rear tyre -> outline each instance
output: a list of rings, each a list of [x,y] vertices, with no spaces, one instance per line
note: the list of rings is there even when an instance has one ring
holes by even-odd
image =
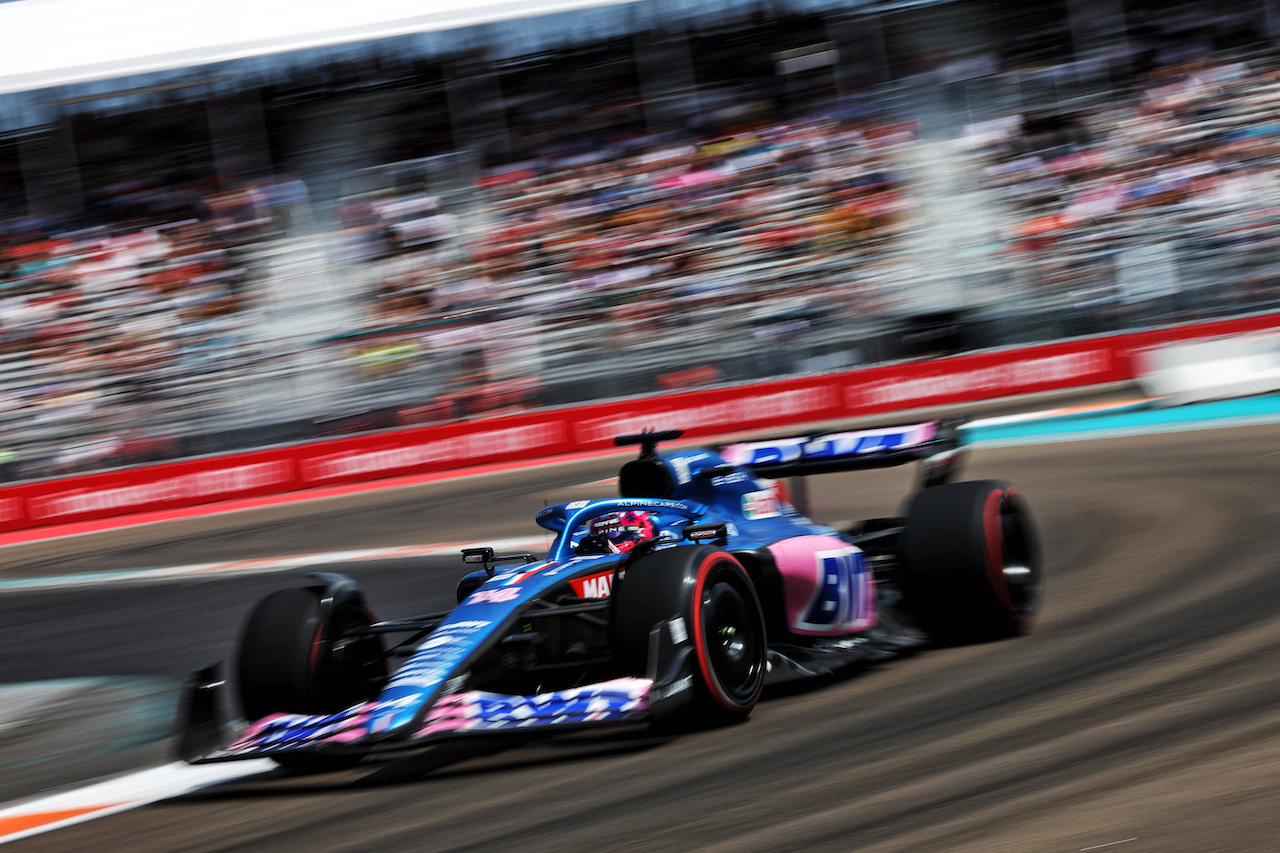
[[[385,674],[382,640],[378,636],[355,638],[350,635],[373,623],[372,615],[364,606],[326,604],[321,588],[294,588],[276,591],[260,601],[251,612],[243,628],[237,656],[237,685],[245,718],[255,720],[276,713],[319,715],[337,712],[375,697]],[[315,772],[359,764],[361,756],[305,755],[279,755],[276,762],[299,772]]]
[[[996,481],[974,481],[931,487],[915,494],[909,505],[902,549],[903,610],[937,641],[944,643],[978,642],[1028,632],[1040,607],[1044,578],[1043,560],[1034,521],[1019,490]]]
[[[677,547],[647,555],[629,565],[616,593],[616,620],[619,655],[633,673],[645,673],[653,626],[677,616],[682,617],[691,649],[693,677],[692,699],[659,722],[676,727],[715,725],[743,720],[752,712],[762,692],[766,670],[767,642],[761,606],[745,568],[731,554],[709,547]]]

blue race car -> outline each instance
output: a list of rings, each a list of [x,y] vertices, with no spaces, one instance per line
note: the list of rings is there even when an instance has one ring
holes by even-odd
[[[255,606],[242,629],[234,676],[246,725],[231,728],[221,721],[224,684],[217,665],[192,673],[183,689],[179,754],[192,764],[264,756],[302,772],[354,765],[372,754],[410,749],[445,739],[496,732],[535,732],[643,721],[669,726],[705,725],[747,718],[768,683],[825,674],[854,663],[877,660],[927,641],[952,643],[1011,636],[1028,630],[1040,603],[1044,569],[1034,525],[1020,492],[998,481],[951,482],[962,456],[955,422],[931,422],[659,453],[656,445],[680,437],[678,430],[619,437],[641,449],[619,472],[619,498],[575,501],[545,508],[535,522],[557,535],[545,557],[496,555],[489,547],[463,551],[463,562],[473,568],[459,583],[455,609],[409,619],[377,621],[356,582],[341,574],[313,573],[313,585],[276,591]],[[787,477],[799,493],[806,475],[900,464],[919,460],[921,480],[902,517],[867,520],[846,531],[818,524],[798,512],[780,480]]]

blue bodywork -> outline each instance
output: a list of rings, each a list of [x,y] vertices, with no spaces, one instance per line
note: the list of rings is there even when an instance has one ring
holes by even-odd
[[[635,677],[527,697],[463,691],[468,667],[505,638],[534,602],[571,580],[619,570],[625,558],[617,554],[575,554],[590,519],[619,510],[645,510],[656,524],[659,549],[684,543],[684,530],[691,525],[723,524],[731,551],[755,550],[794,536],[843,534],[807,519],[780,497],[776,484],[753,473],[756,466],[803,461],[805,445],[789,439],[776,442],[734,446],[733,454],[753,465],[732,465],[719,453],[699,449],[642,454],[639,460],[667,477],[667,497],[628,497],[567,502],[543,509],[534,520],[557,535],[544,560],[531,563],[502,563],[490,576],[487,569],[467,576],[479,583],[454,610],[444,617],[389,680],[375,699],[333,715],[311,716],[280,714],[254,722],[236,743],[198,760],[222,760],[289,751],[331,751],[353,745],[415,744],[464,727],[490,729],[640,719],[646,717],[651,681]],[[846,440],[846,454],[895,452],[929,444],[935,435],[916,426],[899,428],[894,439],[876,438]],[[824,436],[822,441],[807,440],[815,458],[830,459],[834,442]]]

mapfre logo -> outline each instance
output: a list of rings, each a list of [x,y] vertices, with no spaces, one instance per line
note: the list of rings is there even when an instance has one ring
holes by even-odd
[[[582,578],[571,579],[569,583],[579,598],[609,598],[612,592],[613,570]]]

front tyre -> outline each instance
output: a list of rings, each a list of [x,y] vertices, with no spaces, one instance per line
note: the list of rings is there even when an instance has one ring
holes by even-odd
[[[281,589],[268,595],[256,605],[245,622],[237,655],[236,682],[245,717],[251,721],[281,712],[314,715],[334,713],[376,697],[381,681],[386,677],[381,638],[358,635],[374,621],[362,600],[327,600],[321,587]],[[281,764],[302,773],[352,766],[360,761],[360,756],[282,755],[275,758]]]
[[[695,644],[695,658],[703,690],[710,701],[704,702],[703,715],[723,716],[730,720],[746,718],[758,700],[764,684],[767,650],[762,610],[749,579],[740,564],[728,554],[712,554],[699,567],[695,607],[691,608],[692,637]]]
[[[727,552],[705,546],[682,546],[651,553],[629,564],[615,595],[618,654],[620,659],[633,674],[645,674],[651,646],[650,636],[654,629],[669,630],[671,621],[688,628],[683,642],[691,659],[692,691],[690,701],[671,710],[664,722],[678,726],[728,723],[745,719],[755,707],[763,688],[766,669],[767,643],[762,609],[750,579],[739,561]]]
[[[915,494],[909,504],[901,556],[904,611],[939,643],[960,643],[1002,638],[1029,631],[1040,606],[1045,576],[1038,534],[1025,499],[1017,489],[997,481],[973,481],[930,487]]]

